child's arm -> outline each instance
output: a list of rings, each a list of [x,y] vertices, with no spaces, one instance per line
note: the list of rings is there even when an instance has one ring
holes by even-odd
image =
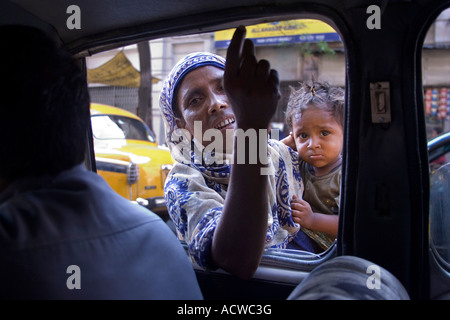
[[[297,198],[295,195],[291,201],[291,206],[293,218],[293,221],[308,229],[325,233],[333,237],[337,237],[338,227],[338,215],[332,215],[314,212],[312,210],[308,202],[302,199]]]
[[[295,140],[294,140],[292,132],[289,135],[282,139],[280,141],[294,150],[297,151],[296,148]]]

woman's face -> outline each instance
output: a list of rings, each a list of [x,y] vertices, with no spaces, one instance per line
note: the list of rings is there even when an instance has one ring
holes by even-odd
[[[193,137],[195,125],[197,134],[201,133],[203,138],[206,130],[211,129],[216,129],[215,136],[222,136],[224,145],[226,137],[226,130],[235,130],[235,119],[233,111],[229,104],[227,97],[224,91],[222,83],[224,72],[222,69],[212,66],[202,66],[192,71],[185,75],[178,89],[178,93],[176,99],[179,111],[182,117],[176,119],[177,127],[188,130]],[[203,146],[207,146],[212,141],[205,141],[202,139]]]

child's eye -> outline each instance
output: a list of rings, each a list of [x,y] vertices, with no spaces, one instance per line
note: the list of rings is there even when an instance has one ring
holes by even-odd
[[[331,133],[327,131],[323,131],[321,132],[322,136],[327,136]]]
[[[305,133],[301,133],[297,136],[302,139],[305,139],[309,136]]]

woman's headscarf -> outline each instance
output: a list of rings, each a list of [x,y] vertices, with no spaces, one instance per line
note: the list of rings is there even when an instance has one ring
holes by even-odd
[[[175,114],[173,109],[174,97],[177,88],[186,74],[199,67],[206,66],[214,66],[223,69],[225,68],[225,59],[218,55],[206,52],[197,52],[188,55],[182,59],[174,66],[172,70],[166,78],[160,96],[160,106],[165,126],[165,134],[166,142],[175,160],[182,163],[186,163],[186,154],[181,151],[177,146],[185,136],[185,131],[178,129],[175,120]]]

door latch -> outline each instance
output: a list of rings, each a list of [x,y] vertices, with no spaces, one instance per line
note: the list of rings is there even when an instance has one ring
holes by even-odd
[[[390,90],[389,82],[374,82],[370,84],[371,111],[372,117],[372,123],[391,123]]]

